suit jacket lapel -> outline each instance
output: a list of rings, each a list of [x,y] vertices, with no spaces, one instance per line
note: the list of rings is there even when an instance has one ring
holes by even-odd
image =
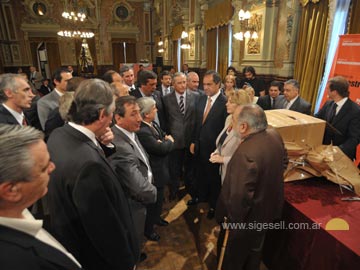
[[[220,102],[221,96],[223,94],[220,94],[217,98],[213,105],[212,105],[210,110],[208,114],[206,119],[205,120],[204,124],[206,123],[208,119],[212,117],[212,116],[218,108]]]
[[[185,108],[185,112],[184,117],[187,116],[187,115],[189,111],[189,107],[191,106],[192,96],[193,94],[188,90],[186,90],[186,97]]]
[[[1,104],[0,105],[0,111],[4,114],[6,118],[6,122],[9,124],[12,124],[19,125],[19,124],[14,116]]]
[[[91,148],[99,153],[99,155],[106,164],[112,169],[111,165],[110,164],[106,158],[104,154],[101,150],[101,149],[96,146],[88,137],[79,131],[67,124],[65,124],[64,128],[73,136],[77,139],[85,143]]]
[[[123,140],[131,146],[135,153],[135,154],[139,160],[145,164],[146,167],[147,165],[147,163],[143,158],[137,147],[135,145],[133,141],[125,134],[119,129],[115,127],[114,129],[115,131],[121,138]],[[141,144],[138,139],[136,135],[135,137],[135,140],[137,143],[140,149],[143,151],[144,155],[147,155],[145,150],[142,148]]]
[[[224,141],[222,145],[222,149],[235,135],[233,129],[228,133],[228,134]]]
[[[291,106],[289,109],[292,110],[297,110],[299,106],[300,102],[300,98],[298,95],[298,97],[295,101]]]
[[[176,109],[177,113],[181,114],[179,113],[182,113],[180,111],[179,104],[178,104],[176,96],[175,91],[171,93],[169,97],[171,105]],[[185,109],[186,111],[186,108]]]
[[[50,262],[56,265],[60,265],[67,269],[80,269],[69,257],[60,251],[47,244],[46,244],[32,236],[22,232],[0,225],[0,231],[2,231],[1,235],[1,239],[3,239],[10,242],[15,243],[25,248],[30,248],[34,250],[34,253],[45,260]]]

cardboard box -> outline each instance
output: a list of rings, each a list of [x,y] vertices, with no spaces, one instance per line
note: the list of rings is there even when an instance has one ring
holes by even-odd
[[[326,122],[320,119],[294,111],[283,109],[277,110],[267,110],[265,111],[267,118],[268,124],[276,129],[282,137],[285,142],[293,142],[302,147],[306,149],[313,148],[322,144],[325,128]]]

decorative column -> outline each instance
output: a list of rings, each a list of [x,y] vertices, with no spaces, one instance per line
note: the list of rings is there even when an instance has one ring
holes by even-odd
[[[243,46],[243,41],[236,40],[233,36],[232,39],[232,59],[230,59],[232,67],[233,65],[238,71],[241,63],[240,60],[243,56],[243,50],[244,44]],[[240,26],[238,14],[242,7],[243,6],[241,1],[236,0],[232,0],[232,5],[234,8],[234,13],[231,21],[232,29],[232,33],[234,34],[238,32],[240,32]]]
[[[279,63],[278,75],[284,77],[292,77],[294,73],[296,42],[299,22],[301,17],[301,9],[300,5],[292,3],[292,5],[286,5],[282,6],[281,18],[287,18],[279,21],[279,31],[277,45],[279,51],[276,56],[277,60],[278,59],[283,61]]]
[[[204,25],[205,17],[205,11],[208,10],[208,1],[204,0],[199,0],[201,16],[202,27],[200,33],[200,37],[201,45],[200,43],[201,48],[200,50],[201,54],[200,55],[201,63],[200,68],[205,69],[206,69],[207,65],[206,45],[207,40],[206,29]]]

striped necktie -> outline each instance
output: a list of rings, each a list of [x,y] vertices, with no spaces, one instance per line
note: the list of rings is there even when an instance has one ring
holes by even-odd
[[[186,114],[185,113],[184,101],[184,97],[182,94],[180,97],[179,108],[182,115]]]

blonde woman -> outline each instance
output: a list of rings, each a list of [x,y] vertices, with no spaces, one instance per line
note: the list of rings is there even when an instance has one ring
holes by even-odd
[[[225,177],[227,165],[238,146],[240,142],[240,138],[236,136],[236,133],[233,128],[233,122],[232,115],[237,107],[242,105],[251,104],[250,98],[246,91],[241,89],[229,95],[226,105],[227,111],[229,115],[226,120],[224,128],[220,133],[216,141],[216,150],[211,154],[210,158],[210,162],[215,163],[220,163],[220,168],[221,180],[223,184],[223,182]]]
[[[248,94],[249,95],[251,100],[251,104],[257,104],[257,102],[259,98],[258,96],[255,96],[255,92],[254,88],[253,88],[249,86],[245,88],[245,90]]]
[[[222,91],[224,95],[228,98],[236,89],[236,85],[235,76],[231,75],[226,75],[224,81],[224,87]]]

